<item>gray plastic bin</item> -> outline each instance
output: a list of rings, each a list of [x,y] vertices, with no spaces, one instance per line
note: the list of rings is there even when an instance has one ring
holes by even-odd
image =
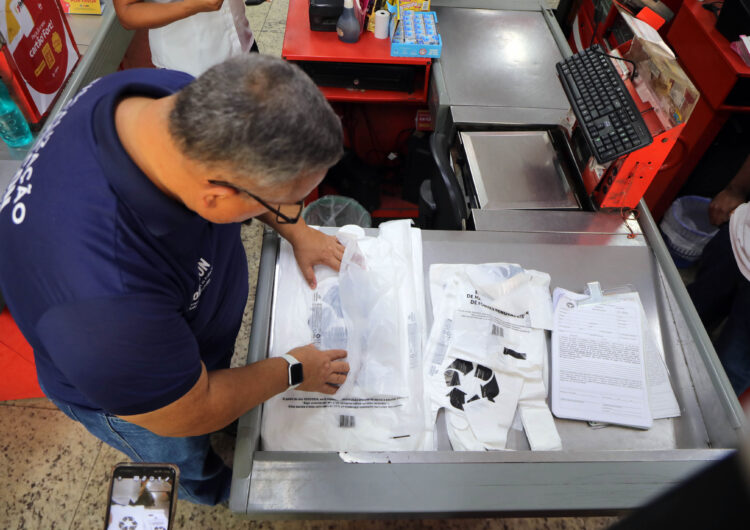
[[[355,200],[347,197],[331,195],[327,195],[322,197],[308,205],[302,212],[302,216],[306,223],[310,225],[337,227],[341,227],[347,225],[356,225],[367,228],[371,226],[371,217],[367,210]]]

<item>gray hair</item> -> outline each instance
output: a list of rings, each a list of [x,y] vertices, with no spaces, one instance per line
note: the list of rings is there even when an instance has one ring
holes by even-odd
[[[326,169],[336,163],[342,155],[343,135],[340,120],[312,80],[297,66],[280,59],[253,53],[249,53],[228,60],[211,68],[179,92],[169,116],[169,131],[183,153],[189,158],[208,164],[227,164],[234,172],[234,176],[241,178],[251,177],[256,184],[269,185],[290,183],[300,176]]]

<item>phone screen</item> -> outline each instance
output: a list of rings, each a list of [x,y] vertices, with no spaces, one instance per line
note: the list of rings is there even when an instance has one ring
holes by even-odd
[[[170,520],[175,500],[175,492],[177,477],[176,468],[166,465],[120,464],[114,469],[110,490],[110,495],[105,526],[106,530],[167,530],[171,528]]]

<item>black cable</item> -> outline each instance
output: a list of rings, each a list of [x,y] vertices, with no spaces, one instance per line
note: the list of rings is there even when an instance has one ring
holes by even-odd
[[[590,52],[598,54],[607,57],[631,63],[633,66],[633,70],[629,78],[631,81],[637,74],[637,67],[635,62],[629,59],[623,57],[611,55],[595,50],[591,49]]]

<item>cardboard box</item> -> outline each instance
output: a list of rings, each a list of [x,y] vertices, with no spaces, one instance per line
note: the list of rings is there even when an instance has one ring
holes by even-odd
[[[419,57],[440,58],[442,47],[442,38],[437,31],[435,35],[437,42],[433,44],[414,42],[405,42],[403,26],[400,15],[395,24],[394,30],[391,36],[391,56],[396,57]],[[431,11],[421,12],[414,16],[423,17],[432,17],[437,29],[437,17],[436,13]]]

